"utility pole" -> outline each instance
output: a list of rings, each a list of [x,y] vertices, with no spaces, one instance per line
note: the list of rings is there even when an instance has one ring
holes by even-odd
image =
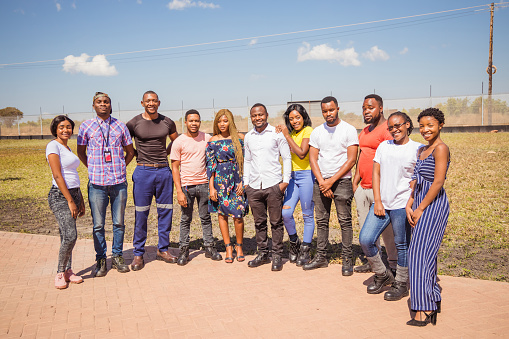
[[[491,103],[492,99],[492,86],[493,64],[493,29],[494,7],[494,3],[491,3],[491,8],[490,33],[489,56],[489,63],[487,71],[489,75],[488,98],[488,125],[492,125],[492,107]]]

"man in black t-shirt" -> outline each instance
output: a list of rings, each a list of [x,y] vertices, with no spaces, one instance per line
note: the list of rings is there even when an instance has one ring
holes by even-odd
[[[135,207],[135,224],[133,240],[134,252],[134,258],[131,264],[132,271],[141,270],[144,266],[143,254],[146,252],[144,248],[147,237],[147,220],[153,195],[155,196],[158,215],[158,247],[156,259],[175,264],[177,258],[169,253],[169,233],[171,229],[173,209],[173,180],[167,157],[170,152],[171,143],[166,147],[167,136],[172,141],[178,137],[175,124],[171,119],[158,113],[160,102],[156,93],[152,91],[146,91],[143,96],[142,105],[146,111],[127,122],[127,126],[131,135],[135,141],[137,156],[137,166],[133,174],[133,192]]]

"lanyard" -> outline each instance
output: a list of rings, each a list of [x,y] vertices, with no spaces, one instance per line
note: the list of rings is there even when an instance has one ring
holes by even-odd
[[[108,123],[108,127],[106,136],[105,136],[100,123],[99,118],[98,121],[99,127],[103,137],[103,148],[105,145],[105,149],[108,150],[109,146],[109,136],[111,124],[111,116],[107,119],[109,119]]]

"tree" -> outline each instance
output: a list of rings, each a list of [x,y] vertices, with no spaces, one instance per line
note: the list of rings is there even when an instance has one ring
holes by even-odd
[[[18,109],[14,107],[5,107],[7,108],[0,109],[0,120],[5,126],[10,127],[19,120],[23,118],[23,112],[22,112]]]

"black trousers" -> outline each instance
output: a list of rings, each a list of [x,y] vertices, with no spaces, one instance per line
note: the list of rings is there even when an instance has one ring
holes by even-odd
[[[256,189],[248,186],[246,190],[248,200],[254,219],[256,234],[256,240],[259,253],[269,253],[268,240],[267,209],[269,214],[272,236],[272,253],[282,255],[283,249],[284,226],[282,216],[282,209],[284,194],[280,189],[278,184],[275,185],[264,189]]]

